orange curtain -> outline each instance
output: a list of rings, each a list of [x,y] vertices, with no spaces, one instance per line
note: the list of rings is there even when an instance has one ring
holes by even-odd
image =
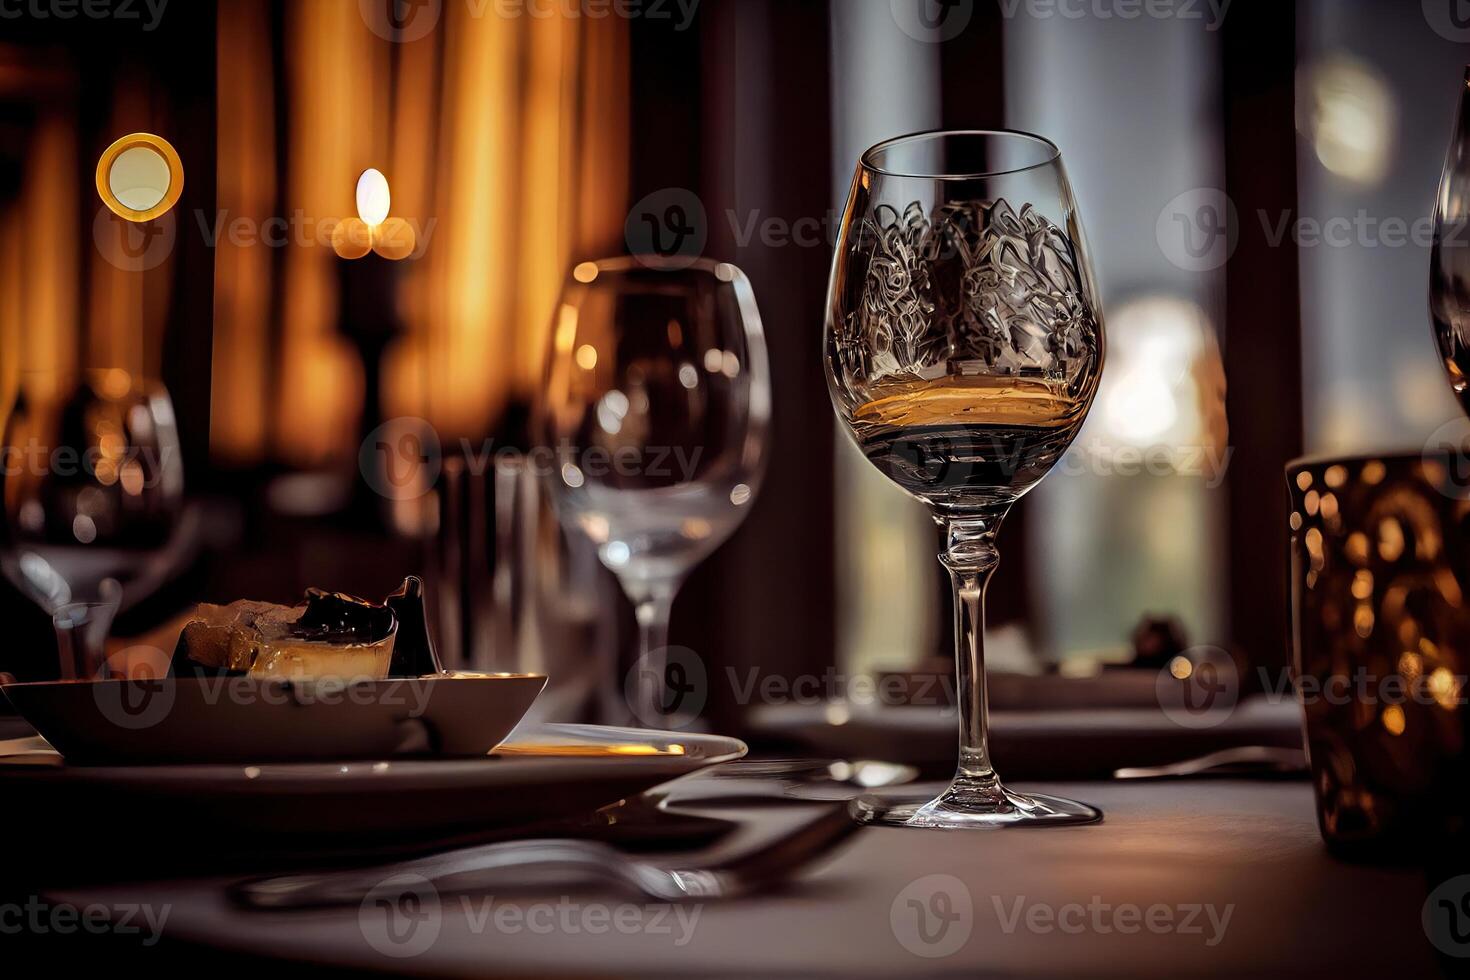
[[[269,351],[273,249],[248,246],[219,231],[218,225],[238,219],[261,224],[271,216],[277,199],[275,121],[269,8],[256,0],[221,0],[217,8],[218,28],[217,214],[209,222],[216,230],[214,318],[211,406],[211,450],[219,460],[244,464],[267,456],[269,427],[268,412],[271,371]]]
[[[144,268],[120,267],[108,259],[118,253],[88,240],[87,245],[86,342],[83,353],[85,367],[100,369],[121,369],[133,378],[160,379],[164,332],[170,306],[173,275],[171,251],[156,262],[147,260]],[[112,83],[112,111],[97,155],[113,138],[137,131],[169,134],[173,128],[166,116],[166,99],[156,97],[144,80],[130,72]],[[103,205],[89,184],[76,189],[83,204],[83,220],[102,213]],[[191,233],[192,217],[175,211],[159,221],[172,223],[174,235]],[[107,215],[104,234],[117,235],[125,227]]]
[[[539,385],[543,353],[562,279],[575,260],[608,250],[620,238],[628,179],[628,48],[626,25],[615,18],[473,16],[469,5],[446,5],[442,103],[435,179],[434,226],[419,229],[429,244],[408,285],[410,335],[389,355],[386,413],[423,415],[446,437],[482,435],[510,399],[531,400]],[[419,115],[400,106],[399,133],[412,133]]]
[[[67,111],[49,109],[37,123],[25,164],[22,196],[15,206],[0,216],[0,232],[7,242],[25,242],[25,248],[4,248],[0,262],[0,423],[22,385],[30,396],[43,400],[59,396],[69,388],[79,367],[77,273],[81,252],[77,234],[79,197],[70,176],[76,172],[77,144],[75,121]]]
[[[354,213],[355,178],[368,166],[383,170],[392,188],[392,214],[414,225],[419,247],[401,275],[397,301],[406,332],[384,358],[383,414],[427,417],[445,439],[483,436],[510,400],[533,398],[561,279],[574,260],[607,251],[620,241],[627,183],[628,45],[626,24],[618,18],[477,16],[475,5],[445,4],[433,32],[399,44],[371,31],[355,2],[304,0],[287,6],[287,51],[272,53],[266,0],[221,0],[219,51],[219,209],[234,216],[282,207],[309,228]],[[358,357],[336,331],[338,259],[325,241],[291,242],[281,265],[283,306],[277,345],[272,340],[268,297],[272,272],[269,249],[235,247],[222,238],[216,257],[216,321],[212,446],[217,456],[245,463],[269,456],[309,468],[353,459],[363,394]],[[270,85],[273,56],[287,79],[288,146],[273,148]],[[277,151],[286,153],[284,194],[273,187]]]
[[[13,50],[0,52],[0,77],[19,94],[35,99],[38,118],[27,141],[20,195],[0,217],[0,232],[12,246],[0,251],[0,424],[19,390],[42,402],[68,393],[84,368],[121,370],[131,378],[158,379],[161,367],[162,336],[169,309],[171,284],[170,257],[149,262],[147,271],[116,264],[119,253],[105,241],[118,230],[92,188],[89,166],[101,148],[83,145],[79,137],[75,70],[64,57],[48,51],[27,57]],[[139,130],[169,131],[162,99],[151,98],[146,81],[131,72],[114,79],[108,90],[111,100],[104,147],[112,136]]]

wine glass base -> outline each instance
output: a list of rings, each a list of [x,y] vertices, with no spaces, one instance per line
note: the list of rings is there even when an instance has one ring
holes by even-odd
[[[1100,822],[1103,818],[1102,811],[1088,804],[1048,795],[1015,793],[993,781],[978,789],[958,781],[938,797],[928,801],[895,801],[866,796],[854,803],[854,816],[862,824],[946,830],[983,829],[1035,826],[1074,825]]]

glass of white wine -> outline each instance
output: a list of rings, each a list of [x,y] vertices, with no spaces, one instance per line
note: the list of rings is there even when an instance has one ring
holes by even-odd
[[[953,581],[960,731],[958,770],[949,788],[928,802],[869,805],[865,816],[875,823],[948,829],[1092,822],[1102,814],[1084,803],[1010,791],[1002,785],[989,759],[983,651],[983,595],[998,560],[994,537],[1011,505],[1046,475],[1076,437],[1095,395],[1104,359],[1103,323],[1076,206],[1056,145],[1038,136],[1008,131],[923,132],[882,142],[863,153],[848,198],[831,275],[824,342],[829,389],[835,410],[865,456],[887,477],[928,506],[947,537],[941,560]]]

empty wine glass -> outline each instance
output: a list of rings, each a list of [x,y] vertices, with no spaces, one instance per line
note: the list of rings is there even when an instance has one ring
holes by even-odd
[[[121,369],[89,372],[69,394],[39,398],[24,385],[7,419],[0,454],[0,572],[54,620],[64,679],[87,679],[105,674],[104,646],[114,614],[155,593],[176,566],[173,550],[178,547],[184,472],[172,403],[162,386],[140,382]]]
[[[577,264],[563,292],[553,326],[539,429],[555,457],[548,480],[561,522],[587,535],[634,605],[640,633],[640,658],[628,690],[629,709],[644,724],[667,727],[678,712],[681,687],[666,683],[667,628],[673,599],[688,572],[730,536],[751,508],[762,478],[770,405],[768,370],[759,312],[747,277],[732,264],[639,256]]]
[[[1460,93],[1455,126],[1447,153],[1436,200],[1430,268],[1430,305],[1436,342],[1453,390],[1465,411],[1470,412],[1470,67],[1467,67]]]
[[[1010,131],[919,133],[878,144],[863,154],[848,198],[830,282],[825,337],[827,378],[834,409],[866,457],[888,478],[929,506],[948,541],[940,560],[951,576],[954,593],[960,744],[958,771],[945,793],[923,804],[871,805],[866,816],[875,822],[946,829],[1095,821],[1101,814],[1083,803],[1011,792],[1000,783],[988,755],[983,645],[983,594],[998,560],[994,535],[1012,504],[1049,472],[1078,432],[1095,394],[1103,363],[1103,328],[1076,207],[1056,146],[1039,137]]]

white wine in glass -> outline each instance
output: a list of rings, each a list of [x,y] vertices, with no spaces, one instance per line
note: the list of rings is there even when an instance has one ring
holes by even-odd
[[[1077,212],[1056,146],[1038,136],[1004,131],[926,132],[880,143],[863,154],[849,196],[830,280],[825,336],[827,379],[835,410],[866,457],[888,478],[928,506],[947,536],[942,561],[953,581],[960,727],[958,771],[947,790],[934,800],[867,806],[866,819],[893,825],[947,829],[1092,822],[1102,816],[1095,808],[1075,801],[1014,792],[1004,787],[989,760],[984,676],[982,595],[998,560],[994,537],[1010,506],[1048,473],[1075,439],[1095,395],[1104,360],[1103,326]]]

